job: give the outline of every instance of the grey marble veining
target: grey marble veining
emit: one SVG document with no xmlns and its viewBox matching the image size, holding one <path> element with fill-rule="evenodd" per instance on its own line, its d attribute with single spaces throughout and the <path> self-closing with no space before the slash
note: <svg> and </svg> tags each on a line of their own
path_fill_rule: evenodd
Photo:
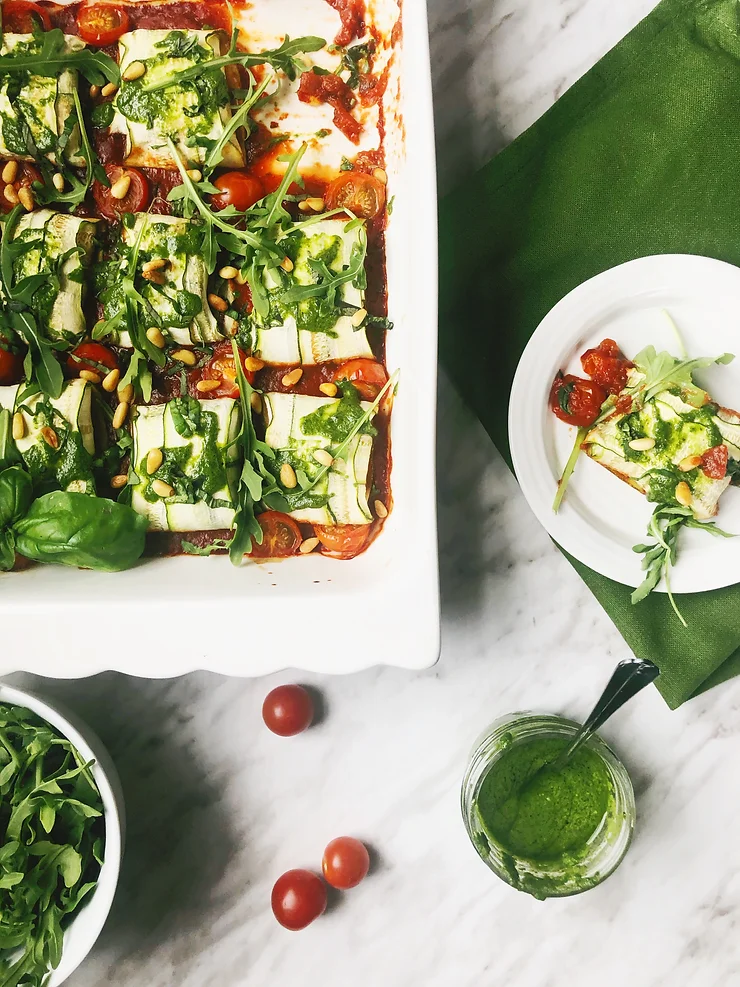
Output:
<svg viewBox="0 0 740 987">
<path fill-rule="evenodd" d="M 582 714 L 626 647 L 601 609 L 540 529 L 487 437 L 443 376 L 439 404 L 439 515 L 443 618 L 443 659 L 423 675 L 385 668 L 332 679 L 285 673 L 268 680 L 231 680 L 203 673 L 168 681 L 138 681 L 111 673 L 81 682 L 50 682 L 17 675 L 12 680 L 63 699 L 97 729 L 118 764 L 128 804 L 128 844 L 117 901 L 96 950 L 71 979 L 69 987 L 289 987 L 592 987 L 730 987 L 740 981 L 737 754 L 740 743 L 740 685 L 732 684 L 670 713 L 653 689 L 641 695 L 604 731 L 626 760 L 636 783 L 639 816 L 635 842 L 623 866 L 606 884 L 582 897 L 540 904 L 507 888 L 488 872 L 469 845 L 459 816 L 458 791 L 467 753 L 477 734 L 500 713 L 522 707 Z M 605 4 L 592 0 L 471 0 L 465 3 L 433 0 L 430 13 L 441 186 L 445 190 L 519 133 L 649 9 L 650 0 Z M 318 867 L 325 842 L 342 833 L 356 834 L 374 848 L 374 873 L 360 888 L 332 899 L 328 915 L 302 934 L 291 934 L 276 926 L 268 904 L 275 877 L 292 866 Z M 260 718 L 261 699 L 276 682 L 297 680 L 315 685 L 324 697 L 321 723 L 299 738 L 284 741 L 266 732 Z M 223 626 L 224 647 L 234 647 L 234 627 Z"/>
</svg>

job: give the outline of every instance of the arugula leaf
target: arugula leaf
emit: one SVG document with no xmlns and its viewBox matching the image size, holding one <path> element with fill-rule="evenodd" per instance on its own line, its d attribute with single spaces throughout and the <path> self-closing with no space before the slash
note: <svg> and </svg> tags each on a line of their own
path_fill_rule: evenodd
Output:
<svg viewBox="0 0 740 987">
<path fill-rule="evenodd" d="M 80 136 L 80 153 L 86 164 L 84 181 L 80 179 L 74 171 L 65 167 L 63 172 L 66 182 L 72 187 L 66 192 L 58 192 L 49 180 L 45 185 L 35 181 L 34 188 L 37 200 L 41 203 L 56 203 L 63 204 L 72 209 L 83 202 L 95 178 L 105 186 L 110 185 L 106 172 L 102 167 L 92 146 L 87 131 L 78 92 L 75 88 L 72 93 L 75 106 L 75 113 L 70 115 L 65 122 L 65 133 L 71 133 L 75 125 L 79 126 Z M 59 157 L 62 158 L 61 147 Z"/>
<path fill-rule="evenodd" d="M 725 353 L 717 357 L 705 357 L 692 359 L 678 360 L 666 351 L 657 352 L 651 344 L 636 355 L 633 361 L 636 367 L 645 379 L 633 386 L 625 389 L 627 393 L 639 393 L 642 403 L 649 401 L 657 394 L 671 386 L 681 387 L 683 399 L 688 403 L 700 406 L 706 401 L 706 392 L 694 384 L 692 374 L 697 370 L 715 364 L 728 364 L 735 358 L 733 354 Z"/>
<path fill-rule="evenodd" d="M 358 87 L 361 75 L 369 73 L 370 69 L 370 58 L 376 49 L 376 44 L 373 38 L 368 41 L 352 46 L 343 52 L 340 66 L 338 73 L 344 71 L 348 72 L 346 84 L 353 89 Z"/>
<path fill-rule="evenodd" d="M 39 76 L 56 78 L 64 69 L 74 69 L 81 73 L 90 84 L 103 85 L 106 81 L 118 85 L 120 81 L 120 74 L 117 63 L 106 54 L 86 47 L 75 51 L 68 51 L 64 34 L 58 27 L 41 33 L 41 50 L 36 54 L 8 54 L 0 56 L 0 74 L 28 73 Z"/>
<path fill-rule="evenodd" d="M 28 352 L 33 372 L 33 377 L 37 381 L 43 392 L 53 398 L 57 398 L 61 395 L 64 383 L 63 374 L 60 363 L 56 358 L 54 349 L 51 344 L 39 330 L 34 315 L 28 311 L 10 313 L 12 327 L 27 341 L 29 348 Z"/>
<path fill-rule="evenodd" d="M 309 260 L 309 263 L 319 276 L 318 283 L 306 285 L 296 284 L 292 287 L 280 293 L 280 300 L 286 303 L 292 303 L 299 302 L 308 298 L 326 295 L 330 300 L 331 304 L 334 304 L 337 289 L 342 285 L 350 282 L 364 286 L 365 271 L 364 266 L 367 249 L 367 237 L 364 228 L 358 240 L 353 246 L 349 263 L 343 271 L 338 273 L 329 270 L 324 262 L 319 260 Z"/>
<path fill-rule="evenodd" d="M 219 138 L 208 151 L 204 163 L 203 172 L 206 177 L 221 163 L 223 156 L 223 150 L 240 127 L 246 127 L 248 132 L 251 128 L 249 114 L 261 98 L 271 81 L 277 81 L 275 76 L 267 73 L 260 85 L 253 89 L 253 80 L 250 72 L 250 91 L 236 110 L 233 111 L 229 123 L 223 130 Z"/>
<path fill-rule="evenodd" d="M 186 554 L 198 556 L 210 556 L 214 551 L 228 549 L 231 544 L 232 539 L 216 539 L 211 543 L 205 546 L 198 546 L 188 540 L 182 539 L 181 544 L 182 551 Z"/>
</svg>

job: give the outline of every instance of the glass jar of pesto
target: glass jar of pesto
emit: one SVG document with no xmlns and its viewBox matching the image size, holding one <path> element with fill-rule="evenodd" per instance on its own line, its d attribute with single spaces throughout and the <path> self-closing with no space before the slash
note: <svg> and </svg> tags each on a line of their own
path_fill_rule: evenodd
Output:
<svg viewBox="0 0 740 987">
<path fill-rule="evenodd" d="M 634 792 L 628 773 L 613 751 L 595 734 L 562 766 L 555 763 L 558 755 L 566 749 L 580 725 L 575 722 L 555 715 L 519 713 L 500 718 L 477 740 L 462 785 L 462 811 L 468 833 L 481 858 L 502 879 L 515 888 L 541 899 L 577 894 L 600 884 L 614 871 L 624 857 L 631 841 L 635 818 Z"/>
</svg>

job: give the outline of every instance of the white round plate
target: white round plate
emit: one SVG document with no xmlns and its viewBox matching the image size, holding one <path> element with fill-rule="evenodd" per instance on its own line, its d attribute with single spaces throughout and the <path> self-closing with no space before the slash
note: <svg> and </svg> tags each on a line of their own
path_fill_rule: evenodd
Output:
<svg viewBox="0 0 740 987">
<path fill-rule="evenodd" d="M 548 408 L 549 390 L 558 370 L 583 376 L 579 355 L 605 338 L 613 338 L 629 359 L 649 343 L 678 357 L 678 345 L 666 312 L 677 326 L 690 357 L 717 356 L 725 352 L 735 353 L 738 359 L 728 365 L 713 366 L 698 372 L 694 378 L 722 406 L 740 409 L 740 268 L 713 259 L 690 255 L 657 255 L 634 260 L 602 273 L 574 289 L 551 310 L 536 329 L 521 358 L 512 387 L 509 410 L 509 438 L 514 469 L 528 503 L 551 537 L 570 554 L 601 574 L 634 588 L 642 581 L 641 556 L 631 551 L 633 545 L 647 541 L 646 527 L 654 506 L 644 496 L 582 453 L 558 514 L 551 511 L 558 481 L 573 446 L 576 429 L 561 422 Z M 671 571 L 671 590 L 677 593 L 700 592 L 740 582 L 740 538 L 723 539 L 695 530 L 684 530 L 680 536 L 677 564 Z M 722 496 L 717 523 L 725 530 L 740 535 L 740 489 L 731 486 Z"/>
</svg>

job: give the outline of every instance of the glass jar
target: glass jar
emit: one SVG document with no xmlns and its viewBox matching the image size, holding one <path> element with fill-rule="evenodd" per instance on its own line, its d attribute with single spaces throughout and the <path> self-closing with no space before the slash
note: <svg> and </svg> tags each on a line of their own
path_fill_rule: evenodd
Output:
<svg viewBox="0 0 740 987">
<path fill-rule="evenodd" d="M 484 779 L 497 760 L 513 746 L 545 738 L 569 739 L 578 731 L 580 724 L 556 715 L 521 712 L 499 718 L 481 736 L 474 746 L 462 785 L 461 800 L 463 817 L 468 834 L 480 857 L 503 881 L 540 899 L 578 894 L 599 884 L 612 874 L 624 857 L 631 842 L 635 819 L 635 807 L 633 787 L 627 771 L 606 743 L 594 734 L 584 745 L 598 755 L 606 768 L 611 781 L 613 797 L 601 823 L 580 852 L 548 860 L 519 857 L 507 851 L 484 826 L 478 810 L 478 795 Z"/>
</svg>

